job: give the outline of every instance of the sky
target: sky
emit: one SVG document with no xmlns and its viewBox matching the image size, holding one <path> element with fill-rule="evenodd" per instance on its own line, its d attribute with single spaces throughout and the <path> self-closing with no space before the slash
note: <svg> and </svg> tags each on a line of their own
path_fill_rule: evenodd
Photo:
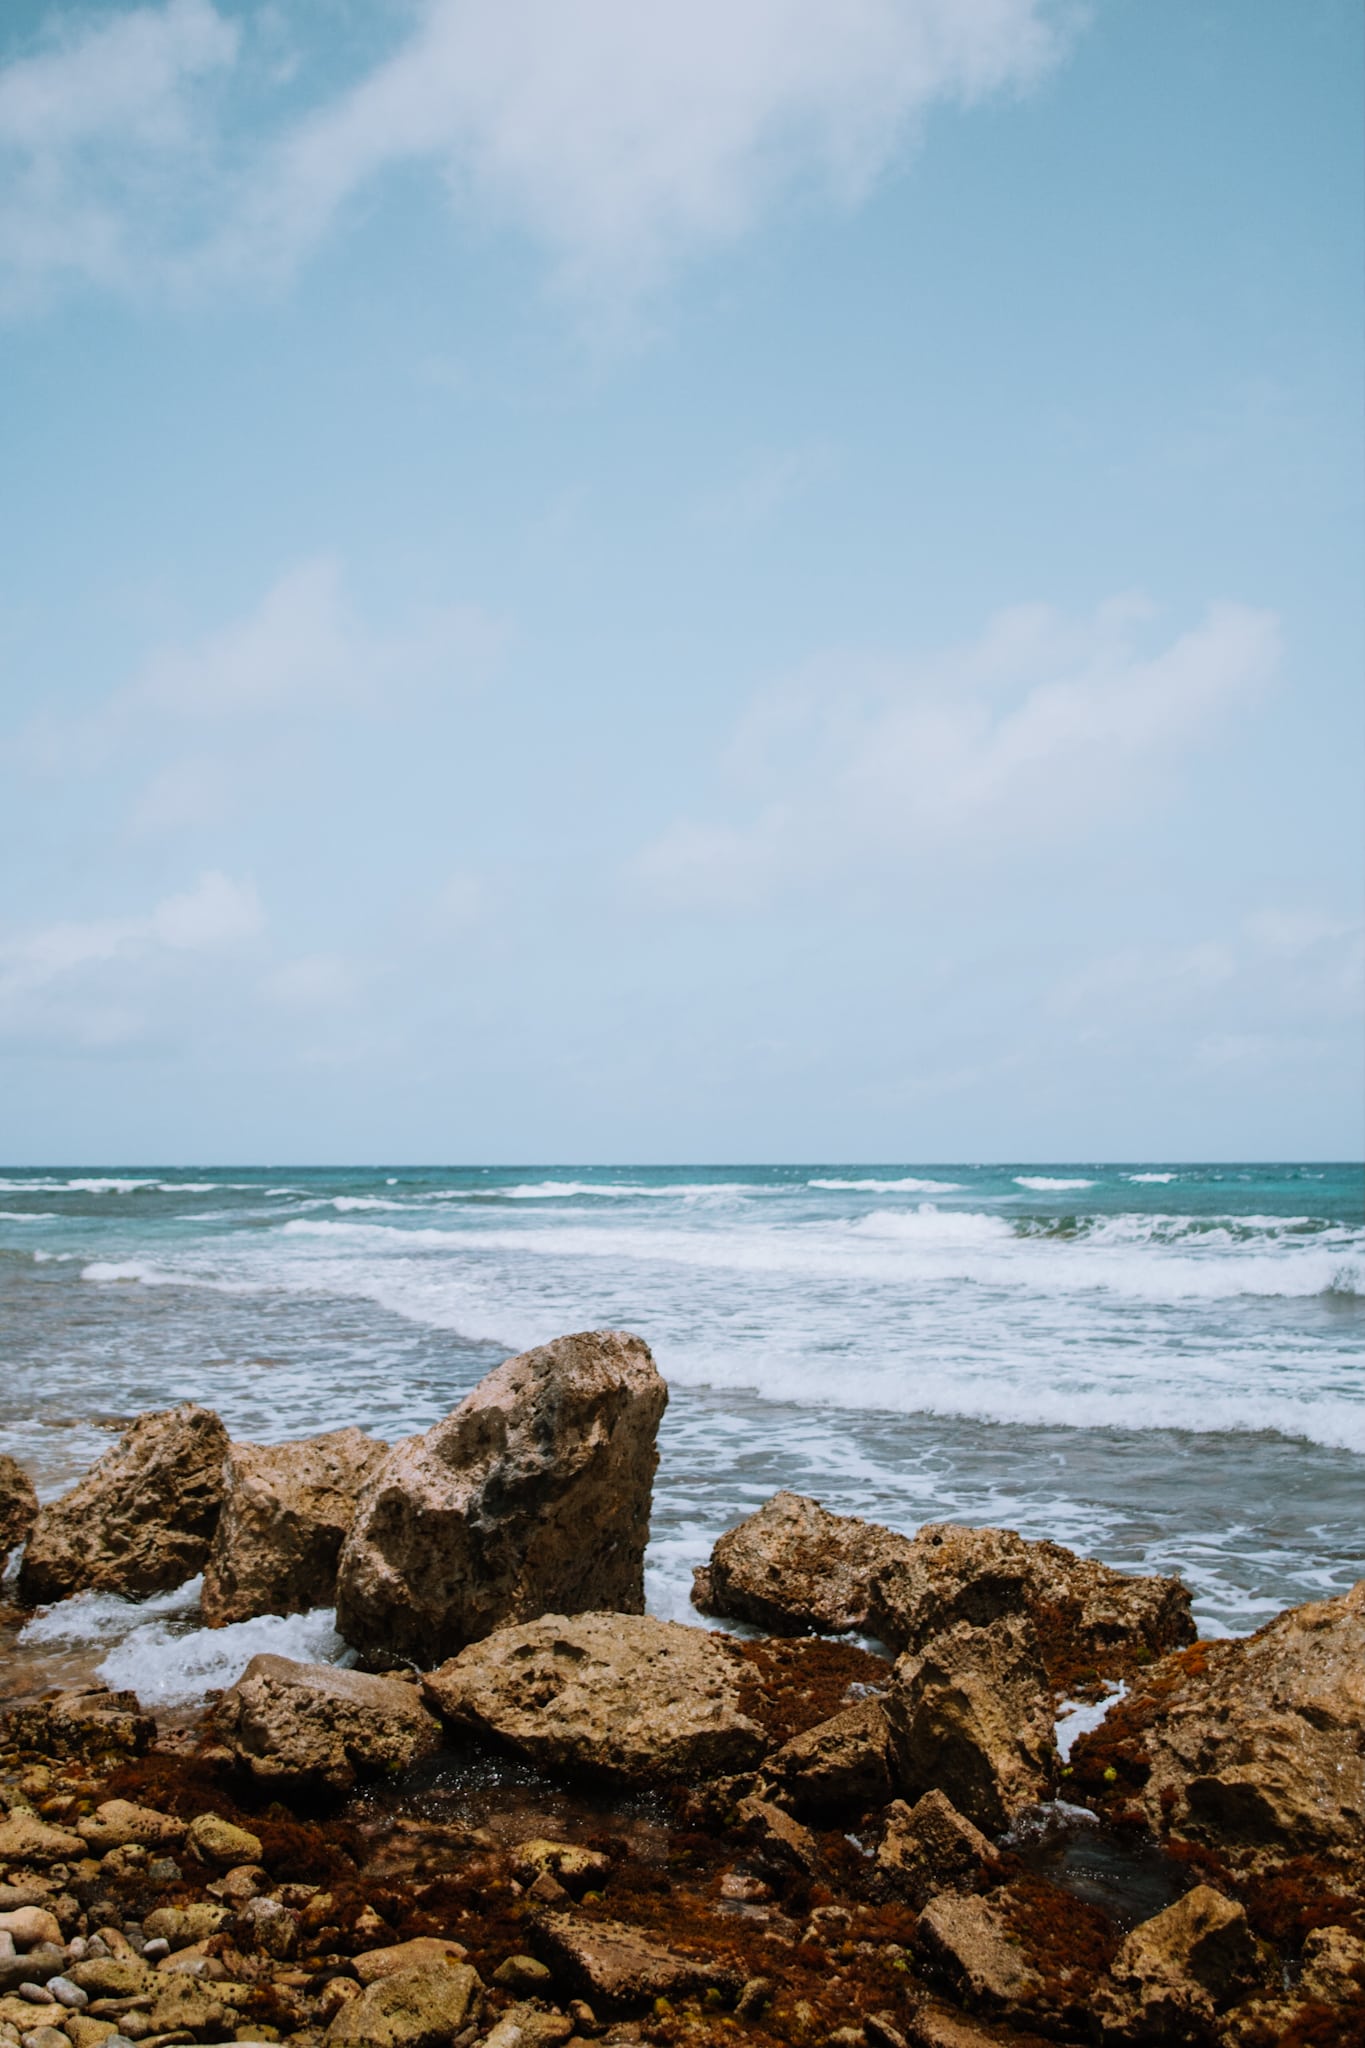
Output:
<svg viewBox="0 0 1365 2048">
<path fill-rule="evenodd" d="M 701 0 L 104 0 L 87 7 L 7 0 L 0 37 L 0 1156 L 12 1163 L 878 1161 L 1347 1158 L 1362 1156 L 1362 333 L 1365 16 L 1348 0 Z"/>
</svg>

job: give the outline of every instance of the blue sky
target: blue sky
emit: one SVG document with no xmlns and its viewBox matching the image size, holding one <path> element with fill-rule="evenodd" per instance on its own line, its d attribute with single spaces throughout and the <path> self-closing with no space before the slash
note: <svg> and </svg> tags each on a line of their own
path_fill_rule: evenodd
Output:
<svg viewBox="0 0 1365 2048">
<path fill-rule="evenodd" d="M 79 9 L 11 0 L 0 26 L 0 850 L 0 1152 L 12 1161 L 969 1159 L 1360 1156 L 1361 1096 L 1362 17 L 1353 0 L 744 0 L 574 0 L 181 0 Z"/>
</svg>

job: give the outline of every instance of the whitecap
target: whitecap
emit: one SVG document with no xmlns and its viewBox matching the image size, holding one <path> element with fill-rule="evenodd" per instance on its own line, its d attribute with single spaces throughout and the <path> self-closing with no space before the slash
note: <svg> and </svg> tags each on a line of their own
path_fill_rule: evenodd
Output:
<svg viewBox="0 0 1365 2048">
<path fill-rule="evenodd" d="M 1078 1178 L 1060 1178 L 1044 1176 L 1014 1176 L 1015 1184 L 1032 1191 L 1045 1192 L 1077 1190 L 1093 1187 L 1096 1183 L 1092 1179 Z"/>
<path fill-rule="evenodd" d="M 1057 1750 L 1064 1762 L 1069 1762 L 1073 1746 L 1078 1738 L 1100 1726 L 1113 1706 L 1126 1695 L 1127 1687 L 1123 1682 L 1109 1684 L 1103 1697 L 1096 1701 L 1064 1700 L 1059 1704 L 1054 1731 Z"/>
<path fill-rule="evenodd" d="M 809 1180 L 806 1185 L 815 1189 L 835 1191 L 890 1193 L 898 1192 L 915 1193 L 958 1192 L 964 1184 L 948 1181 L 906 1177 L 892 1180 L 819 1178 Z"/>
</svg>

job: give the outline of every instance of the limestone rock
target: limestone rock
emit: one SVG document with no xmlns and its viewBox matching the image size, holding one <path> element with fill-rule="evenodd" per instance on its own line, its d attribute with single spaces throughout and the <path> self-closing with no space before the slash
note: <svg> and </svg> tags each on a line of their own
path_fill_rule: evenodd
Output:
<svg viewBox="0 0 1365 2048">
<path fill-rule="evenodd" d="M 265 1614 L 291 1614 L 334 1603 L 338 1557 L 361 1489 L 387 1455 L 389 1447 L 352 1426 L 309 1439 L 272 1446 L 233 1444 L 228 1460 L 222 1509 L 205 1568 L 201 1607 L 207 1625 L 218 1626 Z"/>
<path fill-rule="evenodd" d="M 440 1963 L 397 1972 L 379 1979 L 341 2007 L 324 2037 L 330 2048 L 447 2048 L 476 2012 L 482 1986 L 476 1971 L 465 1965 Z"/>
<path fill-rule="evenodd" d="M 0 1914 L 0 1933 L 9 1935 L 15 1948 L 24 1952 L 42 1943 L 54 1946 L 60 1945 L 63 1938 L 61 1927 L 55 1915 L 43 1908 L 36 1906 L 26 1906 Z"/>
<path fill-rule="evenodd" d="M 147 1940 L 165 1940 L 173 1952 L 192 1947 L 216 1934 L 230 1917 L 228 1907 L 207 1902 L 194 1901 L 182 1906 L 157 1907 L 147 1914 L 143 1924 Z"/>
<path fill-rule="evenodd" d="M 987 2011 L 1007 2011 L 1029 2003 L 1044 1983 L 998 1909 L 982 1896 L 944 1892 L 931 1899 L 920 1914 L 916 1934 L 927 1967 L 966 2005 Z"/>
<path fill-rule="evenodd" d="M 100 1683 L 85 1688 L 64 1692 L 9 1713 L 4 1719 L 8 1741 L 19 1747 L 39 1750 L 47 1756 L 88 1757 L 115 1751 L 141 1754 L 156 1736 L 155 1718 L 142 1712 L 137 1696 L 131 1691 L 114 1692 Z"/>
<path fill-rule="evenodd" d="M 440 1747 L 440 1728 L 424 1708 L 416 1688 L 406 1682 L 326 1665 L 308 1665 L 265 1652 L 253 1658 L 236 1684 L 226 1692 L 213 1710 L 214 1726 L 240 1763 L 262 1784 L 345 1793 L 359 1780 L 401 1770 Z M 259 1860 L 258 1855 L 235 1857 L 236 1862 Z"/>
<path fill-rule="evenodd" d="M 939 1892 L 966 1888 L 997 1860 L 990 1840 L 954 1807 L 942 1791 L 935 1789 L 924 1794 L 912 1808 L 898 1800 L 887 1807 L 884 1832 L 876 1854 L 877 1869 L 889 1886 L 918 1909 Z"/>
<path fill-rule="evenodd" d="M 1219 2012 L 1254 1985 L 1262 1971 L 1258 1951 L 1242 1906 L 1201 1884 L 1127 1936 L 1111 1966 L 1111 1982 L 1100 1987 L 1095 2006 L 1106 2042 L 1198 2039 Z"/>
<path fill-rule="evenodd" d="M 601 1613 L 567 1617 L 555 1615 L 504 1629 L 461 1652 L 425 1680 L 426 1696 L 445 1720 L 495 1736 L 543 1767 L 584 1770 L 624 1779 L 655 1781 L 739 1770 L 755 1761 L 765 1745 L 762 1730 L 742 1709 L 745 1666 L 733 1646 L 709 1631 L 641 1616 Z"/>
<path fill-rule="evenodd" d="M 44 1864 L 79 1858 L 85 1854 L 85 1845 L 78 1836 L 65 1829 L 48 1824 L 31 1813 L 17 1810 L 0 1823 L 0 1863 L 23 1863 Z"/>
<path fill-rule="evenodd" d="M 610 1858 L 602 1852 L 578 1845 L 545 1838 L 532 1838 L 518 1843 L 512 1855 L 512 1868 L 523 1883 L 530 1884 L 547 1871 L 567 1891 L 577 1894 L 601 1886 L 610 1872 Z"/>
<path fill-rule="evenodd" d="M 178 1586 L 203 1568 L 219 1513 L 229 1437 L 220 1419 L 212 1411 L 188 1402 L 174 1409 L 141 1415 L 123 1437 L 66 1495 L 40 1510 L 26 1546 L 19 1583 L 21 1597 L 30 1604 L 54 1601 L 84 1589 L 139 1598 Z"/>
<path fill-rule="evenodd" d="M 1048 2048 L 1043 2036 L 1012 2030 L 1005 2036 L 996 2024 L 984 2024 L 955 2010 L 925 1999 L 906 2018 L 906 2036 L 911 2048 Z"/>
<path fill-rule="evenodd" d="M 714 1988 L 734 1996 L 742 1982 L 736 1973 L 661 1945 L 628 1925 L 610 1920 L 585 1921 L 569 1914 L 545 1914 L 536 1927 L 536 1939 L 557 1975 L 562 1972 L 577 1988 L 611 2006 L 639 2006 L 660 1997 L 673 1998 Z"/>
<path fill-rule="evenodd" d="M 1161 1654 L 1195 1640 L 1188 1589 L 1175 1577 L 1126 1575 L 1053 1542 L 1027 1540 L 1009 1530 L 930 1523 L 875 1568 L 868 1602 L 876 1631 L 896 1649 L 915 1649 L 962 1621 L 981 1627 L 1006 1614 L 1026 1616 L 1034 1626 L 1051 1685 L 1062 1690 L 1082 1674 L 1101 1677 L 1125 1676 Z"/>
<path fill-rule="evenodd" d="M 24 1954 L 0 1960 L 0 1993 L 5 1995 L 18 1991 L 20 1986 L 26 1983 L 44 1984 L 65 1970 L 67 1962 L 67 1953 L 64 1946 L 45 1941 L 34 1945 Z"/>
<path fill-rule="evenodd" d="M 338 1627 L 359 1650 L 432 1664 L 501 1626 L 553 1612 L 643 1611 L 643 1561 L 657 1453 L 654 1440 L 668 1394 L 646 1345 L 627 1332 L 599 1331 L 564 1337 L 502 1363 L 444 1421 L 392 1450 L 362 1493 L 341 1555 L 337 1588 Z"/>
<path fill-rule="evenodd" d="M 526 2002 L 519 2002 L 508 2008 L 485 2038 L 481 2048 L 555 2048 L 572 2037 L 575 2031 L 573 2022 L 558 2012 L 552 2012 Z M 531 1958 L 521 1958 L 525 1962 L 531 1962 Z"/>
<path fill-rule="evenodd" d="M 196 1816 L 188 1828 L 188 1844 L 200 1858 L 222 1870 L 259 1864 L 263 1851 L 259 1837 L 211 1812 L 205 1812 Z"/>
<path fill-rule="evenodd" d="M 1033 1631 L 1027 1620 L 1007 1616 L 980 1628 L 964 1622 L 936 1637 L 920 1652 L 899 1659 L 886 1701 L 901 1789 L 911 1799 L 937 1788 L 978 1828 L 998 1834 L 1017 1810 L 1046 1796 L 1052 1759 L 1052 1714 L 1046 1679 Z"/>
<path fill-rule="evenodd" d="M 755 1795 L 749 1795 L 740 1800 L 737 1811 L 740 1822 L 754 1846 L 757 1862 L 771 1870 L 798 1870 L 810 1876 L 819 1868 L 820 1857 L 817 1841 L 808 1829 L 779 1807 Z"/>
<path fill-rule="evenodd" d="M 39 1511 L 36 1493 L 26 1472 L 11 1456 L 0 1453 L 0 1571 L 4 1568 L 10 1553 L 26 1540 Z"/>
<path fill-rule="evenodd" d="M 77 1831 L 87 1847 L 87 1853 L 100 1857 L 112 1850 L 132 1844 L 160 1848 L 174 1848 L 182 1842 L 186 1832 L 184 1821 L 122 1799 L 104 1801 L 92 1816 L 77 1822 Z"/>
<path fill-rule="evenodd" d="M 1105 1768 L 1114 1770 L 1123 1796 L 1139 1798 L 1155 1830 L 1203 1839 L 1233 1861 L 1330 1851 L 1365 1862 L 1365 1585 L 1364 1579 L 1343 1596 L 1285 1611 L 1251 1637 L 1204 1642 L 1162 1660 L 1072 1753 L 1078 1785 L 1103 1793 Z"/>
<path fill-rule="evenodd" d="M 1341 1927 L 1333 1926 L 1313 1930 L 1305 1938 L 1302 1951 L 1300 1988 L 1303 1996 L 1332 2005 L 1344 2004 L 1350 1998 L 1361 1999 L 1365 1994 L 1365 1940 Z"/>
<path fill-rule="evenodd" d="M 93 2000 L 135 1998 L 144 1993 L 153 1977 L 152 1971 L 138 1959 L 128 1960 L 111 1956 L 89 1958 L 71 1966 L 67 1972 L 75 1983 Z"/>
<path fill-rule="evenodd" d="M 767 1760 L 765 1772 L 800 1809 L 818 1813 L 848 1813 L 886 1804 L 894 1793 L 894 1767 L 890 1730 L 882 1701 L 869 1697 L 790 1739 Z"/>
<path fill-rule="evenodd" d="M 353 1967 L 361 1985 L 365 1986 L 403 1970 L 464 1961 L 468 1952 L 460 1942 L 439 1937 L 423 1936 L 400 1943 L 359 1953 L 354 1958 Z"/>
<path fill-rule="evenodd" d="M 775 1633 L 836 1632 L 873 1627 L 869 1595 L 874 1574 L 910 1547 L 910 1540 L 873 1523 L 830 1513 L 812 1499 L 783 1490 L 772 1497 L 760 1510 L 717 1539 L 708 1565 L 695 1574 L 692 1600 L 702 1613 L 748 1621 Z"/>
</svg>

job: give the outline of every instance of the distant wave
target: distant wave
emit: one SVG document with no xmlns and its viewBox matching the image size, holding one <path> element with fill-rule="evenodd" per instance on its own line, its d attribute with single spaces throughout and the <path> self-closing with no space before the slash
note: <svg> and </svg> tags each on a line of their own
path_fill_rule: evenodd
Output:
<svg viewBox="0 0 1365 2048">
<path fill-rule="evenodd" d="M 834 1191 L 862 1191 L 882 1193 L 902 1192 L 911 1193 L 930 1193 L 959 1191 L 964 1183 L 907 1177 L 893 1180 L 818 1178 L 810 1180 L 805 1184 L 811 1188 Z"/>
<path fill-rule="evenodd" d="M 1180 1177 L 1173 1172 L 1146 1172 L 1129 1174 L 1123 1177 L 1133 1184 L 1145 1184 L 1160 1185 L 1169 1184 Z"/>
<path fill-rule="evenodd" d="M 1014 1176 L 1015 1184 L 1033 1191 L 1044 1192 L 1078 1190 L 1092 1187 L 1097 1184 L 1092 1179 L 1076 1178 L 1057 1178 L 1045 1176 Z"/>
</svg>

